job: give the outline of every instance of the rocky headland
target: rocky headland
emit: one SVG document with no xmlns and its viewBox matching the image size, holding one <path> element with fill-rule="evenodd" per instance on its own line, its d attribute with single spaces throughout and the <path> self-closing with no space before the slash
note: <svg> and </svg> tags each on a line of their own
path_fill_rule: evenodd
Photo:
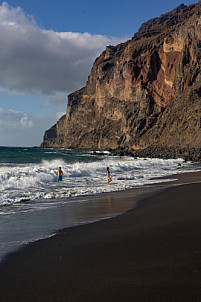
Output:
<svg viewBox="0 0 201 302">
<path fill-rule="evenodd" d="M 69 95 L 66 115 L 61 118 L 55 125 L 45 132 L 41 147 L 61 147 L 74 149 L 111 150 L 115 154 L 169 158 L 178 156 L 196 161 L 201 161 L 201 17 L 201 0 L 197 3 L 189 6 L 182 4 L 170 12 L 166 13 L 143 24 L 131 40 L 116 46 L 108 46 L 104 52 L 95 60 L 85 87 Z"/>
</svg>

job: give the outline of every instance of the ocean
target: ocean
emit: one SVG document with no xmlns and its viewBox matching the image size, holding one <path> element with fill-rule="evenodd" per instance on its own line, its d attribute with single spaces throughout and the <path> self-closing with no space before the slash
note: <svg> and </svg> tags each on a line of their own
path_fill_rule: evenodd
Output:
<svg viewBox="0 0 201 302">
<path fill-rule="evenodd" d="M 8 253 L 13 251 L 27 243 L 51 236 L 60 229 L 111 217 L 126 211 L 135 205 L 128 197 L 128 202 L 114 204 L 112 197 L 114 192 L 119 192 L 119 196 L 127 189 L 138 189 L 144 190 L 155 185 L 166 182 L 171 181 L 168 177 L 180 173 L 188 172 L 197 170 L 191 162 L 185 162 L 181 159 L 172 159 L 166 160 L 158 159 L 123 157 L 111 156 L 109 152 L 102 152 L 94 154 L 92 151 L 81 151 L 62 149 L 52 149 L 9 147 L 0 147 L 0 259 Z M 57 182 L 56 172 L 59 166 L 63 169 L 63 181 Z M 107 186 L 106 171 L 107 166 L 110 168 L 112 182 Z M 110 199 L 108 204 L 108 195 Z"/>
</svg>

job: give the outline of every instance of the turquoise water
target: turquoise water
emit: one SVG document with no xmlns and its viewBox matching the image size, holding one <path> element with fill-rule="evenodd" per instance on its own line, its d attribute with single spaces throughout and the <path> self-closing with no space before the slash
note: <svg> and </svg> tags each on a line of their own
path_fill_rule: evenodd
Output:
<svg viewBox="0 0 201 302">
<path fill-rule="evenodd" d="M 70 163 L 74 163 L 80 161 L 88 162 L 93 161 L 98 159 L 94 157 L 93 158 L 90 156 L 92 152 L 80 152 L 75 150 L 55 149 L 49 149 L 33 148 L 11 147 L 0 147 L 0 163 L 27 164 L 31 163 L 36 164 L 42 163 L 43 160 L 51 161 L 55 160 L 59 160 Z M 85 158 L 82 157 L 85 156 Z"/>
</svg>

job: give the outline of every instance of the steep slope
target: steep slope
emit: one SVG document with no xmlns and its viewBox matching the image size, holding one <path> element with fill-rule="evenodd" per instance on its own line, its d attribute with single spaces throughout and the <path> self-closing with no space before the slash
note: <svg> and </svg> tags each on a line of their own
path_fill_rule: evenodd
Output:
<svg viewBox="0 0 201 302">
<path fill-rule="evenodd" d="M 136 150 L 151 147 L 195 148 L 200 150 L 201 146 L 201 69 L 200 65 L 201 55 L 201 0 L 198 3 L 187 7 L 183 4 L 168 13 L 144 23 L 131 40 L 116 46 L 108 46 L 104 52 L 96 59 L 85 87 L 69 95 L 66 115 L 61 118 L 55 126 L 45 132 L 44 139 L 40 147 L 57 147 L 95 149 L 112 149 L 123 148 Z"/>
</svg>

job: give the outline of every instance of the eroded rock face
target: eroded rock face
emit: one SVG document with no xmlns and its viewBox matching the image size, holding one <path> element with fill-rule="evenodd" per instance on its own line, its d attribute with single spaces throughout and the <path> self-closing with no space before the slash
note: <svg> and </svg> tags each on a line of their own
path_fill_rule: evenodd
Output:
<svg viewBox="0 0 201 302">
<path fill-rule="evenodd" d="M 133 38 L 125 43 L 115 46 L 108 46 L 104 52 L 96 59 L 85 87 L 69 95 L 66 115 L 55 125 L 45 133 L 42 147 L 54 147 L 100 149 L 116 149 L 120 147 L 137 150 L 146 148 L 150 146 L 161 146 L 182 148 L 189 147 L 201 148 L 201 70 L 200 66 L 201 52 L 201 5 L 200 1 L 195 5 L 187 6 L 181 5 L 169 13 L 165 14 L 158 18 L 153 19 L 143 24 Z"/>
</svg>

